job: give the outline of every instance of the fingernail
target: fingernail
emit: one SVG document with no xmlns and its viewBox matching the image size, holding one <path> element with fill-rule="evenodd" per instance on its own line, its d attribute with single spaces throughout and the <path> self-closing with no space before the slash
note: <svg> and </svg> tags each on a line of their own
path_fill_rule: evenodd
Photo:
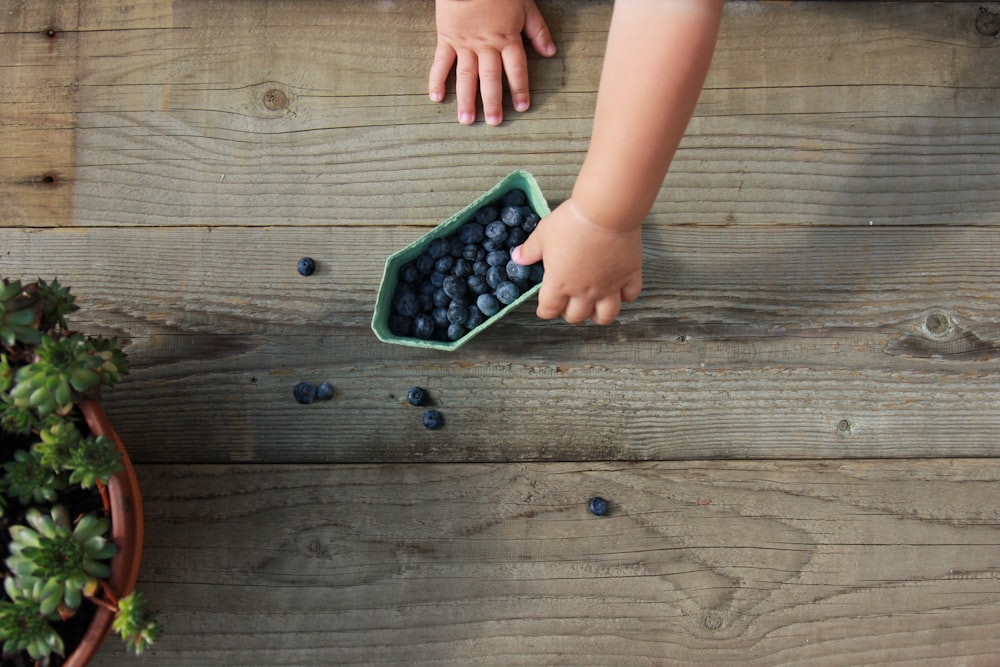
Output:
<svg viewBox="0 0 1000 667">
<path fill-rule="evenodd" d="M 502 117 L 497 115 L 490 115 L 485 118 L 488 125 L 498 125 L 502 122 Z"/>
<path fill-rule="evenodd" d="M 430 99 L 435 102 L 439 102 L 443 100 L 443 95 L 438 91 L 431 91 L 430 94 Z"/>
<path fill-rule="evenodd" d="M 520 264 L 520 245 L 511 250 L 510 255 L 511 260 L 516 263 Z"/>
<path fill-rule="evenodd" d="M 515 110 L 519 112 L 525 112 L 529 107 L 529 103 L 521 101 L 515 104 Z"/>
<path fill-rule="evenodd" d="M 545 51 L 546 55 L 550 56 L 555 55 L 556 51 L 556 47 L 554 44 L 550 44 L 546 47 Z"/>
<path fill-rule="evenodd" d="M 459 115 L 459 122 L 463 124 L 472 124 L 474 121 L 474 116 L 470 113 L 464 112 Z"/>
</svg>

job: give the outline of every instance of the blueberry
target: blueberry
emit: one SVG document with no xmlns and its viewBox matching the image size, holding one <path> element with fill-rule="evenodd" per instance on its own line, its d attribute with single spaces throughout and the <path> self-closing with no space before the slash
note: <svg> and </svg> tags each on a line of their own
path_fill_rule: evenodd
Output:
<svg viewBox="0 0 1000 667">
<path fill-rule="evenodd" d="M 415 386 L 407 391 L 407 400 L 411 405 L 419 407 L 425 405 L 428 398 L 426 390 L 418 386 Z"/>
<path fill-rule="evenodd" d="M 528 235 L 521 227 L 516 227 L 509 230 L 507 237 L 505 240 L 505 244 L 507 248 L 511 249 L 520 245 L 526 241 Z"/>
<path fill-rule="evenodd" d="M 389 318 L 389 326 L 390 330 L 394 335 L 401 336 L 410 336 L 412 329 L 412 319 L 394 312 Z"/>
<path fill-rule="evenodd" d="M 316 397 L 316 388 L 311 384 L 307 382 L 299 382 L 293 389 L 293 395 L 298 403 L 303 404 L 312 404 Z"/>
<path fill-rule="evenodd" d="M 423 280 L 420 284 L 418 288 L 418 295 L 424 295 L 433 296 L 434 292 L 438 289 L 428 280 Z"/>
<path fill-rule="evenodd" d="M 411 317 L 419 311 L 419 303 L 415 293 L 408 291 L 397 292 L 393 304 L 393 308 L 397 314 L 407 317 Z"/>
<path fill-rule="evenodd" d="M 442 308 L 446 308 L 450 303 L 452 298 L 446 293 L 443 288 L 437 288 L 433 296 L 433 302 L 435 307 Z"/>
<path fill-rule="evenodd" d="M 468 317 L 468 308 L 462 303 L 453 301 L 447 310 L 447 316 L 450 323 L 455 324 L 464 324 Z"/>
<path fill-rule="evenodd" d="M 436 328 L 445 329 L 450 323 L 448 316 L 448 311 L 447 307 L 440 307 L 434 309 L 432 312 L 432 317 Z"/>
<path fill-rule="evenodd" d="M 509 251 L 504 250 L 497 250 L 487 253 L 486 262 L 492 266 L 505 266 L 510 259 Z"/>
<path fill-rule="evenodd" d="M 497 209 L 491 206 L 484 206 L 477 211 L 475 215 L 476 222 L 485 225 L 492 221 L 497 219 L 498 214 Z"/>
<path fill-rule="evenodd" d="M 592 497 L 588 503 L 588 508 L 591 513 L 598 516 L 603 516 L 607 514 L 609 509 L 607 501 L 600 497 Z"/>
<path fill-rule="evenodd" d="M 315 272 L 316 266 L 316 261 L 309 257 L 303 257 L 298 261 L 297 268 L 298 273 L 303 276 L 310 276 Z"/>
<path fill-rule="evenodd" d="M 419 281 L 420 273 L 414 263 L 408 263 L 402 267 L 400 271 L 400 279 L 405 283 L 411 284 Z"/>
<path fill-rule="evenodd" d="M 450 246 L 449 241 L 444 238 L 437 238 L 432 241 L 427 250 L 427 254 L 433 259 L 436 260 L 448 254 Z"/>
<path fill-rule="evenodd" d="M 481 311 L 484 316 L 490 317 L 496 314 L 502 308 L 496 297 L 492 294 L 482 294 L 477 299 L 476 304 L 477 308 Z"/>
<path fill-rule="evenodd" d="M 473 264 L 473 271 L 475 275 L 481 276 L 485 276 L 491 267 L 484 259 L 477 261 Z M 484 257 L 485 259 L 485 252 Z"/>
<path fill-rule="evenodd" d="M 525 204 L 527 200 L 526 195 L 521 189 L 512 189 L 503 195 L 501 199 L 501 204 L 504 206 L 521 206 Z"/>
<path fill-rule="evenodd" d="M 491 266 L 486 275 L 486 280 L 489 287 L 494 290 L 503 282 L 507 279 L 505 267 L 497 266 Z"/>
<path fill-rule="evenodd" d="M 420 313 L 429 313 L 435 306 L 433 298 L 433 295 L 420 293 L 417 297 L 419 306 Z"/>
<path fill-rule="evenodd" d="M 481 243 L 484 238 L 484 224 L 477 222 L 468 222 L 459 229 L 458 237 L 461 242 L 467 245 Z"/>
<path fill-rule="evenodd" d="M 446 334 L 448 341 L 456 341 L 463 337 L 467 333 L 468 329 L 463 324 L 453 323 L 448 326 Z"/>
<path fill-rule="evenodd" d="M 419 272 L 424 275 L 430 275 L 434 269 L 435 259 L 430 254 L 425 252 L 417 258 L 415 264 Z"/>
<path fill-rule="evenodd" d="M 537 262 L 531 266 L 531 275 L 530 280 L 533 284 L 537 284 L 542 282 L 544 274 L 544 268 L 542 262 Z"/>
<path fill-rule="evenodd" d="M 448 253 L 453 258 L 461 257 L 464 249 L 465 244 L 454 234 L 448 237 L 449 247 Z"/>
<path fill-rule="evenodd" d="M 524 219 L 521 227 L 525 232 L 529 234 L 535 230 L 541 218 L 534 212 L 531 212 L 524 215 Z"/>
<path fill-rule="evenodd" d="M 449 255 L 446 255 L 435 261 L 435 272 L 448 273 L 452 268 L 455 259 Z"/>
<path fill-rule="evenodd" d="M 503 242 L 507 236 L 508 230 L 502 221 L 493 221 L 487 225 L 485 231 L 486 237 L 496 242 Z"/>
<path fill-rule="evenodd" d="M 506 264 L 506 274 L 512 281 L 521 282 L 529 280 L 532 270 L 530 265 L 523 265 L 517 264 L 513 259 Z"/>
<path fill-rule="evenodd" d="M 415 337 L 423 339 L 429 339 L 434 335 L 435 321 L 431 314 L 421 313 L 414 317 L 413 332 Z"/>
<path fill-rule="evenodd" d="M 481 310 L 475 305 L 471 305 L 467 307 L 468 312 L 468 316 L 464 325 L 467 329 L 471 330 L 476 328 L 485 321 L 485 317 Z"/>
<path fill-rule="evenodd" d="M 472 262 L 464 258 L 455 259 L 455 262 L 452 268 L 452 274 L 462 278 L 466 278 L 473 274 Z"/>
<path fill-rule="evenodd" d="M 471 262 L 477 262 L 485 259 L 486 251 L 480 244 L 468 244 L 463 251 L 463 258 Z"/>
<path fill-rule="evenodd" d="M 505 239 L 503 240 L 496 240 L 488 238 L 482 243 L 482 247 L 487 254 L 493 251 L 504 250 L 506 247 Z"/>
<path fill-rule="evenodd" d="M 442 287 L 446 274 L 438 271 L 435 271 L 431 274 L 430 279 L 431 283 L 436 287 Z"/>
<path fill-rule="evenodd" d="M 458 276 L 450 275 L 445 277 L 442 288 L 446 295 L 453 299 L 462 298 L 465 294 L 467 286 L 465 280 Z"/>
<path fill-rule="evenodd" d="M 506 305 L 511 303 L 517 299 L 520 295 L 520 290 L 517 285 L 509 281 L 505 281 L 496 288 L 495 293 L 497 300 Z"/>
<path fill-rule="evenodd" d="M 424 412 L 422 419 L 423 425 L 427 428 L 433 430 L 440 428 L 443 424 L 443 417 L 441 413 L 434 409 L 429 409 Z"/>
<path fill-rule="evenodd" d="M 484 277 L 479 275 L 471 275 L 467 280 L 467 291 L 476 296 L 487 293 L 490 289 L 489 285 Z"/>
<path fill-rule="evenodd" d="M 315 393 L 315 398 L 319 400 L 331 400 L 335 394 L 334 388 L 331 383 L 323 381 L 317 385 Z"/>
<path fill-rule="evenodd" d="M 523 216 L 521 208 L 514 206 L 507 206 L 501 210 L 501 221 L 508 227 L 519 227 L 523 222 Z"/>
</svg>

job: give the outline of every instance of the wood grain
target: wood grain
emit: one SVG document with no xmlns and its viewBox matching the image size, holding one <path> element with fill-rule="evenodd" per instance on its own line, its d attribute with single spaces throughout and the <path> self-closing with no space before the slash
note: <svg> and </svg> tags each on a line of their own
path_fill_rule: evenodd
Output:
<svg viewBox="0 0 1000 667">
<path fill-rule="evenodd" d="M 989 665 L 998 653 L 1000 468 L 994 461 L 944 460 L 931 462 L 900 461 L 771 463 L 693 462 L 682 464 L 550 464 L 296 467 L 278 466 L 139 466 L 147 517 L 147 538 L 141 586 L 162 612 L 165 634 L 144 665 L 630 665 Z M 612 511 L 601 519 L 586 512 L 588 497 L 607 497 Z M 131 665 L 115 646 L 104 647 L 101 665 Z"/>
<path fill-rule="evenodd" d="M 561 51 L 553 60 L 531 57 L 534 109 L 496 128 L 457 125 L 453 97 L 440 106 L 426 101 L 426 74 L 435 42 L 431 2 L 380 4 L 324 1 L 211 3 L 88 2 L 76 40 L 73 94 L 78 96 L 75 224 L 91 226 L 230 225 L 432 225 L 516 167 L 536 172 L 544 189 L 555 201 L 567 197 L 585 152 L 611 3 L 548 2 L 546 10 Z M 980 3 L 734 3 L 728 6 L 718 50 L 700 105 L 653 213 L 651 224 L 831 225 L 857 223 L 995 225 L 1000 212 L 997 125 L 997 41 L 974 30 Z M 32 81 L 42 99 L 64 93 L 64 82 Z"/>
<path fill-rule="evenodd" d="M 730 457 L 976 456 L 997 454 L 1000 329 L 996 308 L 1000 271 L 995 232 L 978 228 L 863 228 L 837 229 L 684 228 L 647 234 L 646 292 L 612 327 L 578 327 L 535 319 L 530 303 L 452 355 L 378 343 L 369 327 L 383 257 L 410 240 L 415 230 L 388 228 L 375 237 L 370 228 L 182 229 L 0 231 L 0 272 L 24 278 L 52 275 L 73 286 L 84 308 L 73 321 L 85 329 L 123 338 L 134 372 L 106 400 L 136 461 L 267 462 L 583 460 Z M 430 389 L 449 424 L 431 434 L 419 426 L 419 411 L 403 406 L 403 395 L 415 383 Z M 339 390 L 333 403 L 305 408 L 292 401 L 291 387 L 300 381 L 331 381 Z M 318 260 L 318 272 L 307 280 L 294 271 L 297 258 L 308 253 Z"/>
</svg>

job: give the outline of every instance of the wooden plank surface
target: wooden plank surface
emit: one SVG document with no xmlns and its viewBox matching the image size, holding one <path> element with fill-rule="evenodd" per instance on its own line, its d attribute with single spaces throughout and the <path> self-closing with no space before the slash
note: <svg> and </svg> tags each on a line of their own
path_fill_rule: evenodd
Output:
<svg viewBox="0 0 1000 667">
<path fill-rule="evenodd" d="M 79 225 L 383 225 L 388 220 L 429 226 L 454 211 L 515 166 L 535 171 L 552 200 L 565 199 L 585 151 L 611 2 L 551 1 L 545 7 L 561 51 L 554 60 L 531 59 L 535 108 L 498 128 L 457 126 L 452 102 L 436 106 L 426 101 L 426 74 L 434 43 L 432 2 L 370 4 L 319 0 L 224 3 L 92 0 L 82 3 L 80 26 L 51 53 L 68 71 L 63 80 L 34 79 L 30 89 L 37 100 L 72 93 L 77 147 L 74 222 Z M 875 220 L 883 224 L 995 224 L 1000 207 L 997 127 L 997 38 L 976 32 L 980 3 L 778 3 L 730 2 L 716 57 L 702 100 L 653 216 L 652 224 L 830 225 Z M 5 52 L 19 55 L 26 40 L 34 44 L 48 19 L 38 15 L 32 33 L 4 32 Z M 21 224 L 44 224 L 45 218 L 31 217 Z"/>
<path fill-rule="evenodd" d="M 108 408 L 137 461 L 263 462 L 466 461 L 855 456 L 977 456 L 998 454 L 1000 327 L 996 307 L 1000 270 L 996 231 L 973 227 L 938 229 L 864 226 L 848 230 L 683 228 L 647 234 L 646 291 L 612 328 L 578 327 L 535 319 L 531 303 L 453 355 L 379 344 L 368 329 L 383 256 L 414 235 L 411 229 L 391 229 L 380 245 L 364 229 L 205 229 L 0 231 L 0 271 L 6 274 L 55 274 L 77 290 L 84 306 L 77 318 L 84 328 L 122 337 L 135 367 L 123 388 L 108 395 Z M 428 388 L 448 422 L 440 432 L 424 432 L 417 411 L 402 400 L 415 383 Z M 299 381 L 331 381 L 339 391 L 333 403 L 303 407 L 294 402 L 290 389 Z M 319 261 L 318 273 L 306 280 L 295 272 L 296 259 L 307 252 Z"/>
<path fill-rule="evenodd" d="M 992 460 L 779 463 L 709 462 L 637 464 L 548 464 L 384 466 L 139 466 L 147 520 L 147 540 L 140 584 L 161 612 L 166 633 L 143 664 L 162 666 L 217 665 L 620 665 L 632 667 L 679 665 L 921 665 L 993 665 L 1000 650 L 1000 514 L 1000 465 Z M 592 495 L 605 496 L 612 508 L 607 517 L 590 516 L 585 505 Z M 101 653 L 101 666 L 135 665 L 111 644 Z"/>
</svg>

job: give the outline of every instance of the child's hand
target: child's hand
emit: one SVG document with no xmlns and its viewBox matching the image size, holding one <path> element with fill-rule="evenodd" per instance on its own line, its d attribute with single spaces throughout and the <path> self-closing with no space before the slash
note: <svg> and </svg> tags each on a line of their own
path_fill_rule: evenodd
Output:
<svg viewBox="0 0 1000 667">
<path fill-rule="evenodd" d="M 571 323 L 578 323 L 589 319 L 598 324 L 609 324 L 617 317 L 622 302 L 635 301 L 642 287 L 642 244 L 641 227 L 627 230 L 610 230 L 590 222 L 579 210 L 571 198 L 562 204 L 541 222 L 524 244 L 514 250 L 511 257 L 520 264 L 531 264 L 543 258 L 545 271 L 536 312 L 542 319 L 562 318 Z"/>
<path fill-rule="evenodd" d="M 525 112 L 530 104 L 526 55 L 521 36 L 523 31 L 537 52 L 544 56 L 553 56 L 556 49 L 546 24 L 533 0 L 436 0 L 436 17 L 438 42 L 429 78 L 429 96 L 434 101 L 443 101 L 446 80 L 451 68 L 456 65 L 456 91 L 459 123 L 471 124 L 475 121 L 477 88 L 481 89 L 485 117 L 488 124 L 497 126 L 502 120 L 502 81 L 505 73 L 510 87 L 514 109 Z"/>
</svg>

